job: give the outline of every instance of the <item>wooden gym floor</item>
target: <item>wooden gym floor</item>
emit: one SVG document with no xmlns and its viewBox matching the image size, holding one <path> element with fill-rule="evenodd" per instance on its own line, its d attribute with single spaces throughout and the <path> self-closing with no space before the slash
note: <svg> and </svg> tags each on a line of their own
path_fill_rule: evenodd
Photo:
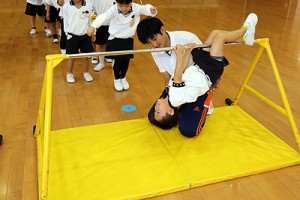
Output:
<svg viewBox="0 0 300 200">
<path fill-rule="evenodd" d="M 46 38 L 41 21 L 37 19 L 37 35 L 33 36 L 29 35 L 30 28 L 29 17 L 24 14 L 25 6 L 25 0 L 2 1 L 0 11 L 1 16 L 0 49 L 0 131 L 4 138 L 0 151 L 0 200 L 38 200 L 37 179 L 37 153 L 36 142 L 32 132 L 32 128 L 36 121 L 45 67 L 45 55 L 60 53 L 59 46 L 52 43 L 52 38 Z M 170 0 L 150 1 L 144 0 L 143 4 L 150 3 L 156 6 L 159 12 L 158 17 L 162 19 L 167 30 L 185 30 L 193 32 L 204 41 L 212 29 L 235 29 L 240 27 L 248 13 L 253 12 L 257 13 L 259 17 L 256 38 L 269 38 L 273 52 L 298 128 L 300 127 L 300 91 L 299 87 L 300 65 L 300 2 L 296 0 L 251 1 L 227 0 Z M 113 75 L 110 63 L 100 72 L 93 72 L 93 64 L 90 64 L 90 71 L 95 80 L 91 83 L 86 83 L 82 76 L 82 68 L 78 59 L 74 72 L 77 79 L 75 84 L 67 84 L 65 80 L 66 66 L 65 60 L 54 71 L 52 129 L 58 129 L 104 123 L 146 117 L 149 108 L 163 89 L 163 80 L 149 54 L 137 54 L 131 62 L 127 76 L 131 88 L 125 92 L 116 92 L 113 87 Z M 286 199 L 293 200 L 300 199 L 300 166 L 295 166 L 278 170 L 201 187 L 190 190 L 152 198 L 154 200 L 235 199 L 270 199 L 277 200 Z M 214 107 L 225 106 L 224 99 L 228 97 L 233 99 L 243 80 L 257 50 L 258 46 L 250 47 L 243 45 L 225 47 L 225 53 L 231 64 L 226 70 L 220 86 L 214 96 Z M 297 148 L 291 129 L 286 119 L 281 114 L 260 102 L 250 94 L 243 94 L 239 105 L 292 147 Z M 263 56 L 260 62 L 260 67 L 256 69 L 250 83 L 254 87 L 277 103 L 282 104 L 267 57 Z M 121 105 L 134 104 L 139 109 L 132 113 L 125 113 L 120 110 Z M 151 47 L 141 45 L 136 38 L 135 43 L 135 49 Z"/>
</svg>

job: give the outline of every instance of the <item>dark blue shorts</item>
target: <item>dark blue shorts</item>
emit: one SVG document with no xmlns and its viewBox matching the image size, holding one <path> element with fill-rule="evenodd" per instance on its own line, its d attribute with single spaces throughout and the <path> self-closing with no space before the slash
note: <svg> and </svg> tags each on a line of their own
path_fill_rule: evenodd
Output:
<svg viewBox="0 0 300 200">
<path fill-rule="evenodd" d="M 96 34 L 96 39 L 94 43 L 98 45 L 105 45 L 107 42 L 109 35 L 108 30 L 109 26 L 101 26 L 97 29 Z"/>
<path fill-rule="evenodd" d="M 91 40 L 91 36 L 90 38 L 87 34 L 85 35 L 80 36 L 68 33 L 72 36 L 72 37 L 66 41 L 66 53 L 69 54 L 75 54 L 79 53 L 79 49 L 81 53 L 87 53 L 92 52 L 94 51 Z"/>
<path fill-rule="evenodd" d="M 45 16 L 46 14 L 45 5 L 34 5 L 27 2 L 25 12 L 26 15 L 33 16 L 37 16 L 35 15 L 41 16 Z"/>
</svg>

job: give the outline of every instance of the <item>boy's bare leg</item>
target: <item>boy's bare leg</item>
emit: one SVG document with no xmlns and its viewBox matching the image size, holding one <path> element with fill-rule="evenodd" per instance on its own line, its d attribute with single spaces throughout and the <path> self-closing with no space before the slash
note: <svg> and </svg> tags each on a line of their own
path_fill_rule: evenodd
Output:
<svg viewBox="0 0 300 200">
<path fill-rule="evenodd" d="M 68 73 L 72 74 L 73 72 L 73 68 L 75 61 L 75 59 L 74 58 L 70 58 L 69 60 L 68 58 L 67 65 L 67 73 Z"/>
<path fill-rule="evenodd" d="M 208 38 L 213 40 L 208 42 L 211 42 L 210 53 L 211 56 L 223 56 L 223 52 L 224 44 L 228 42 L 243 42 L 243 36 L 246 32 L 246 29 L 242 27 L 240 29 L 232 31 L 215 30 L 211 33 L 213 37 Z"/>
</svg>

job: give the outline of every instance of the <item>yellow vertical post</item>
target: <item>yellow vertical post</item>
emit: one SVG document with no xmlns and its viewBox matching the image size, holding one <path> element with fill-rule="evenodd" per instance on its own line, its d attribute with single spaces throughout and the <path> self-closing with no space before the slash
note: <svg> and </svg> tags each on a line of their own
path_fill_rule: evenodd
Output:
<svg viewBox="0 0 300 200">
<path fill-rule="evenodd" d="M 260 47 L 254 58 L 250 68 L 240 88 L 237 94 L 233 103 L 235 105 L 237 104 L 239 100 L 242 93 L 243 93 L 244 89 L 248 82 L 258 62 L 258 61 L 262 54 L 264 50 L 264 47 L 260 46 Z M 255 44 L 256 43 L 259 41 L 255 40 Z"/>
<path fill-rule="evenodd" d="M 45 99 L 44 104 L 44 121 L 43 142 L 42 147 L 43 151 L 42 158 L 42 164 L 41 168 L 42 173 L 41 178 L 41 187 L 40 198 L 41 200 L 45 200 L 47 199 L 48 191 L 48 186 L 49 164 L 49 149 L 50 141 L 51 121 L 52 99 L 53 74 L 53 69 L 64 59 L 69 57 L 67 55 L 61 56 L 63 55 L 53 55 L 51 56 L 46 56 L 47 64 L 46 63 L 45 83 L 44 94 L 42 91 L 42 97 Z M 43 103 L 41 103 L 41 106 L 43 106 Z"/>
</svg>

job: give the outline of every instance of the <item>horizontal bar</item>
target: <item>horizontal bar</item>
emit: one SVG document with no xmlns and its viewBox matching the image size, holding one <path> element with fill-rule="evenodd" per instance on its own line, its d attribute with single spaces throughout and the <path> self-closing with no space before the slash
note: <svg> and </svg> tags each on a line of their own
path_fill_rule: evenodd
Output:
<svg viewBox="0 0 300 200">
<path fill-rule="evenodd" d="M 174 47 L 165 47 L 163 48 L 154 48 L 148 49 L 130 50 L 117 51 L 99 52 L 84 53 L 74 54 L 68 54 L 69 58 L 90 57 L 95 56 L 99 56 L 118 55 L 134 54 L 143 53 L 155 52 L 168 51 L 173 51 L 174 49 Z M 197 44 L 196 47 L 201 48 L 207 48 L 211 47 L 211 45 L 205 44 Z M 225 45 L 232 45 L 241 44 L 243 43 L 233 42 L 231 43 L 225 43 Z"/>
</svg>

